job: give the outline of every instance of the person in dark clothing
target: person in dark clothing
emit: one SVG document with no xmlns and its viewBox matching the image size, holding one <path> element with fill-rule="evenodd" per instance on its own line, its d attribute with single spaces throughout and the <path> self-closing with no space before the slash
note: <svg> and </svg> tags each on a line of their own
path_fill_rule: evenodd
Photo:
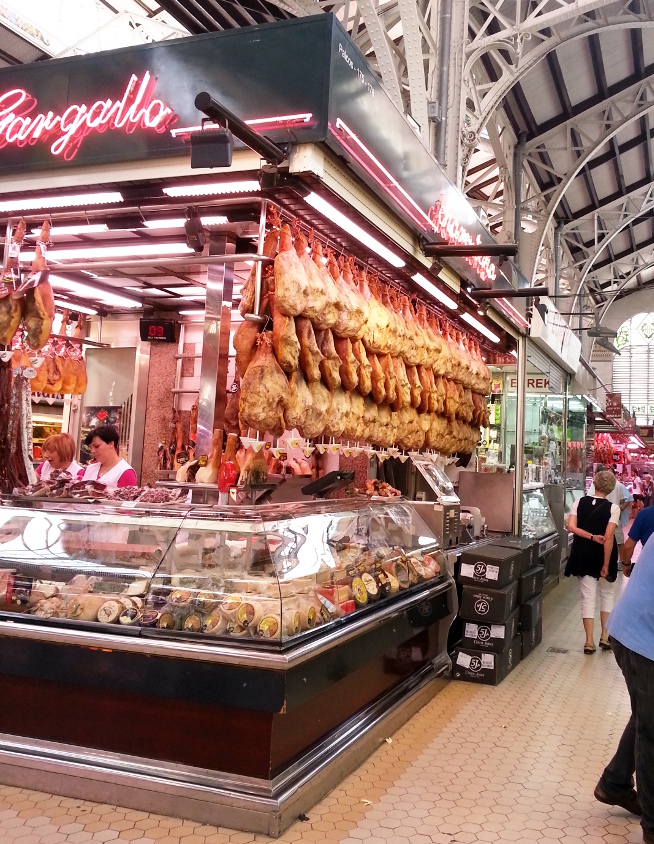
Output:
<svg viewBox="0 0 654 844">
<path fill-rule="evenodd" d="M 577 576 L 580 585 L 582 619 L 586 637 L 584 654 L 593 654 L 596 650 L 593 637 L 596 596 L 599 582 L 601 631 L 600 648 L 610 650 L 606 625 L 613 606 L 614 596 L 614 584 L 617 577 L 618 547 L 615 538 L 615 531 L 620 519 L 620 508 L 606 499 L 616 485 L 615 475 L 609 469 L 596 472 L 594 480 L 594 496 L 586 495 L 575 502 L 569 515 L 568 530 L 575 535 L 564 576 Z"/>
</svg>

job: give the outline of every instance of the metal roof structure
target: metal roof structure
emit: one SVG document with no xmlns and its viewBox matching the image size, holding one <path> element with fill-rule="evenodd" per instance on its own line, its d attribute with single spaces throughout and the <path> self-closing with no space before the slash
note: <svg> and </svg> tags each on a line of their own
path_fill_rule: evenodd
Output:
<svg viewBox="0 0 654 844">
<path fill-rule="evenodd" d="M 512 169 L 516 146 L 522 141 L 524 177 L 518 212 L 529 235 L 520 266 L 535 284 L 546 279 L 553 289 L 555 227 L 561 236 L 563 276 L 560 290 L 582 291 L 585 313 L 608 307 L 613 299 L 654 282 L 654 203 L 651 111 L 654 107 L 654 0 L 388 0 L 93 0 L 89 0 L 98 14 L 98 30 L 55 50 L 8 13 L 8 0 L 0 4 L 0 63 L 42 60 L 50 55 L 106 48 L 99 34 L 127 22 L 119 36 L 145 40 L 220 30 L 333 11 L 379 75 L 393 102 L 417 124 L 425 142 L 433 146 L 434 116 L 447 100 L 447 147 L 443 164 L 464 189 L 491 230 L 501 240 L 513 240 L 515 206 Z M 452 26 L 449 53 L 449 92 L 439 92 L 439 36 L 444 26 Z"/>
</svg>

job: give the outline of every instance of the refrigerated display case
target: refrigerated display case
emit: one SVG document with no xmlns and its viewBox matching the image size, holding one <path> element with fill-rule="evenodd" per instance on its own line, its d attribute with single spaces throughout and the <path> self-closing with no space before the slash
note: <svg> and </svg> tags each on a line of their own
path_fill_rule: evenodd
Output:
<svg viewBox="0 0 654 844">
<path fill-rule="evenodd" d="M 277 836 L 445 683 L 450 670 L 446 635 L 457 608 L 455 588 L 438 541 L 410 502 L 350 500 L 278 506 L 210 508 L 186 507 L 136 509 L 43 500 L 26 506 L 0 506 L 0 671 L 4 700 L 0 754 L 1 781 L 38 786 L 73 796 L 105 800 L 107 783 L 118 803 Z"/>
<path fill-rule="evenodd" d="M 559 532 L 542 484 L 525 484 L 523 493 L 522 536 L 539 540 L 539 558 L 545 569 L 545 588 L 549 589 L 558 582 L 561 560 Z"/>
</svg>

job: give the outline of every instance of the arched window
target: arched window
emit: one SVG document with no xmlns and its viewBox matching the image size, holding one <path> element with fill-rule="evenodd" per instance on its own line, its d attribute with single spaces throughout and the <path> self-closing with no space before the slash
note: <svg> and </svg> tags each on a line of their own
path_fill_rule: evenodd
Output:
<svg viewBox="0 0 654 844">
<path fill-rule="evenodd" d="M 621 394 L 623 403 L 636 417 L 637 425 L 654 425 L 654 313 L 639 313 L 620 325 L 615 343 L 621 354 L 615 357 L 613 363 L 613 390 Z"/>
</svg>

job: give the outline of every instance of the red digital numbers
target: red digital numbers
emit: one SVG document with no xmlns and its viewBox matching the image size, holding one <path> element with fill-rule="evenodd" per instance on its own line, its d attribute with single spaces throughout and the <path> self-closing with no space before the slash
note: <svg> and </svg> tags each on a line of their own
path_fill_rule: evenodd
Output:
<svg viewBox="0 0 654 844">
<path fill-rule="evenodd" d="M 148 329 L 148 337 L 154 339 L 163 338 L 165 334 L 163 325 L 150 325 Z"/>
</svg>

